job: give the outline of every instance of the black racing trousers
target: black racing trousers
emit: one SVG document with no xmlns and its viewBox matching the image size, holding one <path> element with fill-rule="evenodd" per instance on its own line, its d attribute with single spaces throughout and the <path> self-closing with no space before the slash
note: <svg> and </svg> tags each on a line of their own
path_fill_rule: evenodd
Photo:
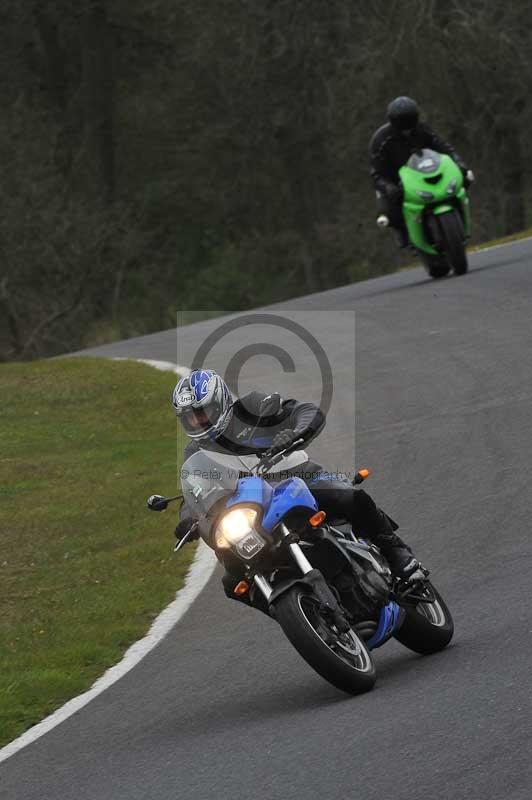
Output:
<svg viewBox="0 0 532 800">
<path fill-rule="evenodd" d="M 368 493 L 361 489 L 356 489 L 348 484 L 338 481 L 319 481 L 309 486 L 317 502 L 319 509 L 326 512 L 328 520 L 345 521 L 349 522 L 357 535 L 370 540 L 377 540 L 382 532 L 383 522 L 382 517 L 383 513 L 376 505 L 374 501 Z"/>
</svg>

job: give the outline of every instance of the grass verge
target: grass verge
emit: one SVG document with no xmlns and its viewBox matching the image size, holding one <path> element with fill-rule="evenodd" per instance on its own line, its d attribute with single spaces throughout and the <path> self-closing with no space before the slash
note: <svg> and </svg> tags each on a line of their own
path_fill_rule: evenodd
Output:
<svg viewBox="0 0 532 800">
<path fill-rule="evenodd" d="M 1 403 L 0 494 L 0 745 L 8 742 L 68 700 L 87 689 L 106 669 L 118 661 L 129 645 L 144 635 L 161 609 L 172 601 L 185 576 L 195 550 L 185 547 L 176 559 L 172 553 L 173 512 L 150 515 L 144 502 L 155 491 L 172 493 L 177 482 L 176 443 L 169 397 L 176 376 L 133 362 L 78 358 L 0 366 Z M 184 442 L 178 437 L 177 454 L 182 454 Z"/>
<path fill-rule="evenodd" d="M 529 228 L 522 231 L 501 237 L 497 239 L 487 241 L 467 248 L 469 253 L 471 253 L 487 249 L 496 246 L 532 237 L 532 228 Z"/>
<path fill-rule="evenodd" d="M 468 254 L 470 254 L 492 248 L 493 247 L 532 237 L 532 228 L 529 228 L 517 233 L 501 237 L 497 239 L 491 240 L 467 247 Z M 400 267 L 396 271 L 400 272 L 422 267 L 422 263 L 418 255 L 418 260 L 404 265 Z"/>
</svg>

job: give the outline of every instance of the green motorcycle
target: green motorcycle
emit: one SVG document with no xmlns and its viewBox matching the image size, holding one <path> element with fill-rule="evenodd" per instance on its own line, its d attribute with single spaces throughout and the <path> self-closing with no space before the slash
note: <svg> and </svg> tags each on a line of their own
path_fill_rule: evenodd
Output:
<svg viewBox="0 0 532 800">
<path fill-rule="evenodd" d="M 403 188 L 403 212 L 410 242 L 422 259 L 429 274 L 434 278 L 444 277 L 452 269 L 456 275 L 466 274 L 468 266 L 465 241 L 470 235 L 471 226 L 469 202 L 464 185 L 464 178 L 461 170 L 451 157 L 428 149 L 412 154 L 406 165 L 398 171 Z"/>
</svg>

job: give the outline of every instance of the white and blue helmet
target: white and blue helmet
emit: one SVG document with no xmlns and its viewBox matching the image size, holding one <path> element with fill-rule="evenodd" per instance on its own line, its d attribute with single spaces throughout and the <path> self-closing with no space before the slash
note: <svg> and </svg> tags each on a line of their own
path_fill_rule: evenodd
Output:
<svg viewBox="0 0 532 800">
<path fill-rule="evenodd" d="M 231 419 L 233 411 L 233 401 L 228 386 L 218 374 L 211 370 L 200 369 L 192 371 L 189 376 L 182 378 L 177 384 L 173 392 L 172 404 L 187 436 L 195 440 L 215 440 L 225 431 Z"/>
</svg>

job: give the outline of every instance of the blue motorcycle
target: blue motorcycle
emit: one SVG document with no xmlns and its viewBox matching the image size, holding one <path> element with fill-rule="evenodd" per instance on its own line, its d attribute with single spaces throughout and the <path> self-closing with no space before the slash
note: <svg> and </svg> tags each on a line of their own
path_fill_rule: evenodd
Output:
<svg viewBox="0 0 532 800">
<path fill-rule="evenodd" d="M 194 454 L 184 463 L 181 473 L 182 498 L 195 523 L 175 548 L 180 549 L 195 529 L 230 573 L 244 576 L 233 590 L 236 596 L 276 620 L 291 643 L 312 668 L 337 688 L 352 694 L 369 691 L 375 683 L 376 671 L 371 652 L 393 636 L 409 648 L 419 653 L 428 654 L 443 649 L 453 637 L 453 621 L 445 602 L 427 579 L 411 584 L 402 584 L 395 579 L 379 549 L 356 536 L 349 525 L 329 525 L 304 480 L 289 474 L 303 467 L 308 458 L 306 452 L 295 450 L 302 442 L 296 442 L 291 449 L 262 459 L 252 456 L 241 457 L 203 450 Z M 156 495 L 151 498 L 149 506 L 152 510 L 164 510 L 172 499 Z M 367 475 L 367 471 L 360 471 L 353 482 L 360 483 Z"/>
</svg>

